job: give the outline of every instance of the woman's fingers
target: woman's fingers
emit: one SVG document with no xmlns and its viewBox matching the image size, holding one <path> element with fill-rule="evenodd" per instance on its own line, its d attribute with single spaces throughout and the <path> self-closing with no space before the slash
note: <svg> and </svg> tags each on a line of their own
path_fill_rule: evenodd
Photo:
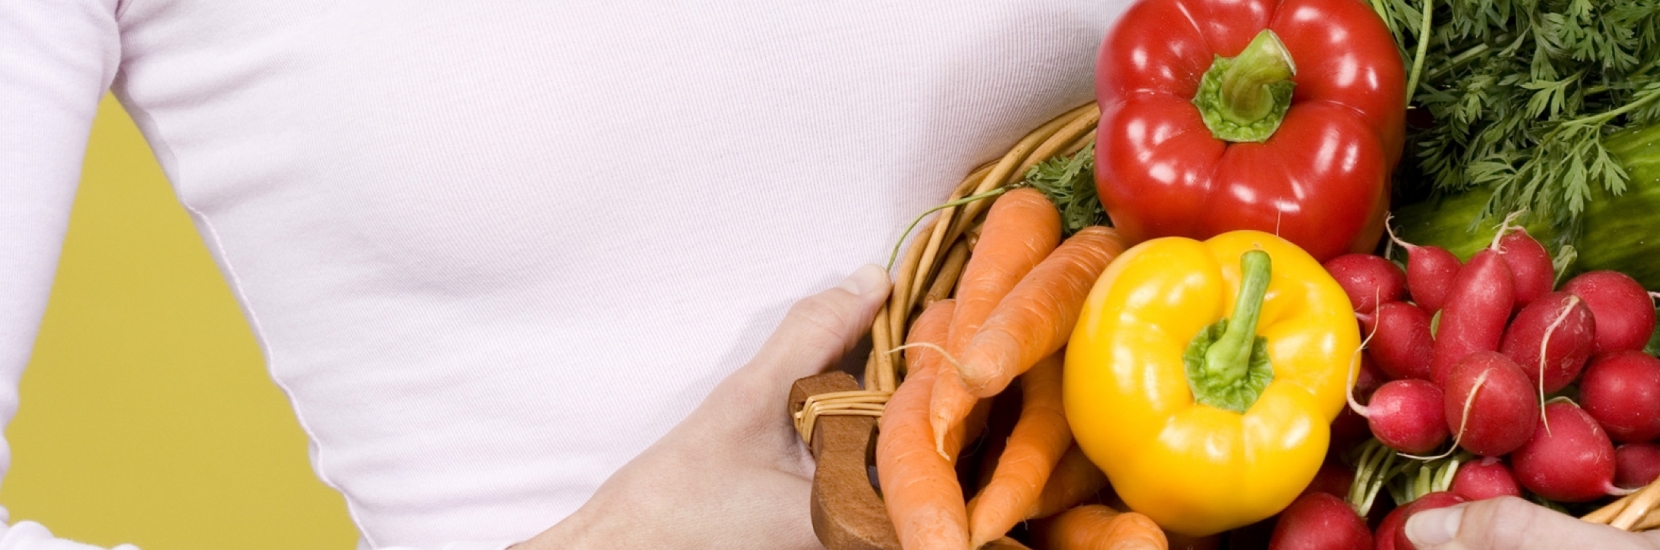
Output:
<svg viewBox="0 0 1660 550">
<path fill-rule="evenodd" d="M 1660 549 L 1660 540 L 1651 535 L 1631 533 L 1604 525 L 1590 523 L 1533 504 L 1516 497 L 1502 497 L 1443 508 L 1420 511 L 1412 515 L 1405 526 L 1406 535 L 1421 550 L 1488 549 L 1531 549 L 1592 548 L 1612 550 L 1627 549 Z"/>
</svg>

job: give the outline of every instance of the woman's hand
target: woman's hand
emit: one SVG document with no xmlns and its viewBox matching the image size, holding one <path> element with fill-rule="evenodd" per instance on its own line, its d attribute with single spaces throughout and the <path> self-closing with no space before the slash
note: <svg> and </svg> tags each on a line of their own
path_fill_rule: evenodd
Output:
<svg viewBox="0 0 1660 550">
<path fill-rule="evenodd" d="M 592 548 L 819 548 L 808 515 L 813 464 L 811 456 L 794 431 L 785 408 L 789 390 L 796 379 L 826 371 L 863 337 L 891 286 L 885 271 L 873 264 L 860 269 L 836 287 L 797 302 L 750 362 L 724 379 L 684 421 L 609 478 L 577 512 L 549 530 L 517 546 L 514 550 Z"/>
<path fill-rule="evenodd" d="M 1539 550 L 1573 548 L 1607 550 L 1636 549 L 1660 549 L 1660 535 L 1628 532 L 1604 525 L 1591 523 L 1556 512 L 1514 497 L 1503 497 L 1437 509 L 1425 510 L 1412 515 L 1405 526 L 1407 536 L 1420 550 L 1493 549 Z"/>
</svg>

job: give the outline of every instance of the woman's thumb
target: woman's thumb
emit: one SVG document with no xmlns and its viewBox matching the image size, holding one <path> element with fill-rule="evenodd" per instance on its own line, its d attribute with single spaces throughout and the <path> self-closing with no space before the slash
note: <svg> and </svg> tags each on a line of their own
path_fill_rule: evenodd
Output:
<svg viewBox="0 0 1660 550">
<path fill-rule="evenodd" d="M 1420 550 L 1455 549 L 1532 549 L 1591 548 L 1603 549 L 1654 548 L 1652 538 L 1580 520 L 1513 497 L 1501 497 L 1443 508 L 1419 511 L 1411 516 L 1404 527 L 1408 539 Z"/>
<path fill-rule="evenodd" d="M 891 286 L 886 271 L 873 263 L 860 268 L 834 287 L 796 302 L 789 310 L 776 330 L 757 353 L 755 366 L 769 369 L 786 384 L 795 379 L 819 373 L 836 362 L 869 332 L 873 319 L 888 295 Z"/>
</svg>

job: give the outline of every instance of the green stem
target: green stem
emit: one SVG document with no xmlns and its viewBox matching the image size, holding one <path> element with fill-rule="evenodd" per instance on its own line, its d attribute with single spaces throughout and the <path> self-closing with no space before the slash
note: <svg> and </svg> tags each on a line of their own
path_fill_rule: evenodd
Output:
<svg viewBox="0 0 1660 550">
<path fill-rule="evenodd" d="M 1480 43 L 1467 50 L 1449 59 L 1436 68 L 1429 71 L 1427 76 L 1431 79 L 1437 78 L 1455 69 L 1487 52 L 1491 48 L 1485 43 Z"/>
<path fill-rule="evenodd" d="M 1418 35 L 1418 42 L 1415 56 L 1407 87 L 1407 98 L 1410 105 L 1412 95 L 1415 94 L 1418 81 L 1422 72 L 1424 62 L 1432 35 L 1431 31 L 1433 8 L 1430 0 L 1424 0 L 1423 7 L 1423 16 Z"/>
<path fill-rule="evenodd" d="M 1600 125 L 1619 116 L 1644 107 L 1648 103 L 1660 98 L 1660 87 L 1643 93 L 1621 107 L 1601 113 L 1563 122 L 1562 125 L 1581 124 Z"/>
<path fill-rule="evenodd" d="M 1270 258 L 1266 252 L 1259 250 L 1250 250 L 1241 255 L 1242 273 L 1241 288 L 1233 311 L 1223 335 L 1207 349 L 1203 369 L 1216 381 L 1233 384 L 1245 378 L 1250 365 L 1250 357 L 1257 338 L 1256 329 L 1267 287 L 1271 277 Z"/>
<path fill-rule="evenodd" d="M 1274 108 L 1275 100 L 1269 86 L 1275 83 L 1287 80 L 1295 74 L 1295 66 L 1283 44 L 1271 30 L 1265 30 L 1258 34 L 1221 74 L 1222 115 L 1239 124 L 1251 124 L 1268 116 Z"/>
<path fill-rule="evenodd" d="M 1250 250 L 1241 255 L 1242 281 L 1232 316 L 1205 327 L 1190 342 L 1182 357 L 1190 388 L 1197 403 L 1242 414 L 1254 404 L 1274 377 L 1272 364 L 1268 356 L 1266 339 L 1256 334 L 1257 325 L 1272 270 L 1267 253 L 1260 250 Z"/>
<path fill-rule="evenodd" d="M 1231 58 L 1216 57 L 1212 65 L 1201 78 L 1199 90 L 1193 100 L 1207 126 L 1217 138 L 1235 142 L 1265 142 L 1278 127 L 1289 107 L 1294 82 L 1290 79 L 1296 74 L 1295 63 L 1275 33 L 1265 29 L 1254 38 L 1238 56 Z"/>
<path fill-rule="evenodd" d="M 961 198 L 934 207 L 921 213 L 909 224 L 896 243 L 891 253 L 887 266 L 888 271 L 892 271 L 901 247 L 909 233 L 929 214 L 948 208 L 998 196 L 1008 191 L 1012 187 L 1000 187 L 984 193 Z"/>
</svg>

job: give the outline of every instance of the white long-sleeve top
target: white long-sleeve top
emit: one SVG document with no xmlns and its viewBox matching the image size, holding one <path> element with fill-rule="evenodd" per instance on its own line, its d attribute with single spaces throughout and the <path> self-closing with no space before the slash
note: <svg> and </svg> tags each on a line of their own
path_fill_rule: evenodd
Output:
<svg viewBox="0 0 1660 550">
<path fill-rule="evenodd" d="M 886 255 L 906 221 L 942 199 L 970 168 L 999 155 L 1028 129 L 1092 98 L 1093 64 L 1100 39 L 1126 0 L 868 1 L 637 1 L 0 0 L 0 421 L 10 421 L 18 404 L 17 388 L 46 300 L 98 97 L 111 89 L 135 119 L 244 309 L 276 383 L 288 394 L 310 442 L 313 467 L 324 482 L 341 491 L 366 547 L 497 548 L 544 530 L 578 507 L 605 478 L 681 419 L 717 382 L 751 356 L 791 303 Z M 0 530 L 0 548 L 80 548 L 24 521 Z"/>
</svg>

